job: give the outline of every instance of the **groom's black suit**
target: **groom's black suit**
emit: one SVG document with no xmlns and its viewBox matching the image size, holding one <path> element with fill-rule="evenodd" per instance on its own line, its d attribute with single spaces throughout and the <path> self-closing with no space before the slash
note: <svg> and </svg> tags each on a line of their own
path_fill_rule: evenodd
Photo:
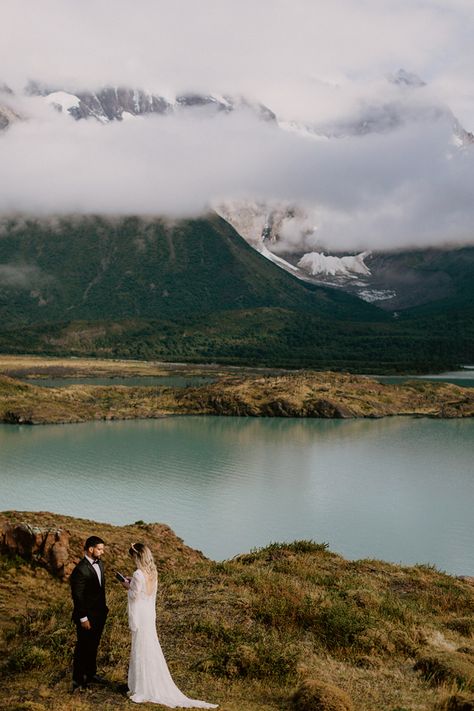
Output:
<svg viewBox="0 0 474 711">
<path fill-rule="evenodd" d="M 77 629 L 77 641 L 74 655 L 73 674 L 73 683 L 81 686 L 85 684 L 95 676 L 97 671 L 96 664 L 97 652 L 108 611 L 106 603 L 104 567 L 101 561 L 94 565 L 98 565 L 101 573 L 101 583 L 93 566 L 87 559 L 83 558 L 77 565 L 70 576 L 71 591 L 74 605 L 72 617 Z M 90 621 L 91 629 L 87 630 L 82 625 L 80 620 L 86 617 Z"/>
</svg>

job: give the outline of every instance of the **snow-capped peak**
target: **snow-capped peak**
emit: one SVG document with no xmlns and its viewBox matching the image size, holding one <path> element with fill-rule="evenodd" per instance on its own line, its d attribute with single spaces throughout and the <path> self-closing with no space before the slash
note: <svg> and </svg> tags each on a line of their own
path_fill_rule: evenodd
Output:
<svg viewBox="0 0 474 711">
<path fill-rule="evenodd" d="M 45 97 L 48 103 L 52 105 L 60 111 L 64 112 L 68 112 L 71 108 L 78 107 L 80 103 L 80 99 L 75 95 L 68 92 L 60 91 L 56 91 L 49 94 Z"/>
</svg>

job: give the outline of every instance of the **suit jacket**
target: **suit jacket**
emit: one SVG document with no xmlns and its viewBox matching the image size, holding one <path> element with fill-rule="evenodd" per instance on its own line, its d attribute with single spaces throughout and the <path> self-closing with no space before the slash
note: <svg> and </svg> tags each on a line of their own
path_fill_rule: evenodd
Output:
<svg viewBox="0 0 474 711">
<path fill-rule="evenodd" d="M 102 583 L 100 583 L 96 572 L 92 564 L 84 557 L 77 565 L 70 576 L 70 583 L 74 607 L 72 617 L 75 622 L 79 623 L 80 619 L 86 617 L 92 622 L 104 622 L 107 615 L 108 609 L 106 604 L 105 585 L 105 578 L 103 564 L 99 561 Z"/>
</svg>

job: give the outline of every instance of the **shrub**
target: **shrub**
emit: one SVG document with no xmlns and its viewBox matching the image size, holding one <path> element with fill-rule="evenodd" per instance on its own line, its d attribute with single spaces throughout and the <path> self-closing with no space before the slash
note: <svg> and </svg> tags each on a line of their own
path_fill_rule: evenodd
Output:
<svg viewBox="0 0 474 711">
<path fill-rule="evenodd" d="M 460 617 L 452 620 L 447 623 L 448 628 L 457 632 L 466 637 L 470 637 L 474 635 L 474 617 Z"/>
<path fill-rule="evenodd" d="M 197 667 L 204 671 L 208 671 L 218 676 L 230 677 L 269 678 L 283 680 L 294 675 L 299 658 L 298 648 L 288 640 L 282 641 L 275 631 L 250 639 L 248 634 L 235 627 L 226 627 L 222 625 L 209 623 L 200 623 L 194 627 L 195 631 L 205 633 L 213 642 L 213 653 L 207 658 L 198 663 Z"/>
<path fill-rule="evenodd" d="M 474 711 L 474 696 L 470 696 L 468 697 L 463 694 L 454 694 L 439 702 L 435 707 L 436 711 Z"/>
<path fill-rule="evenodd" d="M 50 660 L 50 655 L 48 651 L 27 642 L 23 644 L 11 654 L 8 660 L 8 667 L 10 671 L 17 672 L 25 671 L 40 668 L 46 665 Z"/>
<path fill-rule="evenodd" d="M 249 564 L 259 560 L 262 561 L 269 561 L 278 560 L 284 558 L 286 554 L 317 554 L 326 552 L 328 549 L 328 543 L 318 543 L 312 540 L 294 540 L 296 541 L 286 543 L 272 542 L 268 546 L 252 549 L 250 553 L 237 556 L 239 561 L 245 564 Z"/>
<path fill-rule="evenodd" d="M 292 703 L 296 711 L 353 711 L 353 705 L 349 697 L 344 691 L 337 687 L 316 680 L 306 679 L 299 687 L 292 697 Z"/>
<path fill-rule="evenodd" d="M 345 648 L 353 646 L 359 636 L 368 628 L 368 619 L 364 616 L 354 607 L 341 601 L 337 601 L 328 608 L 321 611 L 318 616 L 317 627 L 317 631 L 325 646 L 330 649 Z"/>
<path fill-rule="evenodd" d="M 434 684 L 449 683 L 455 682 L 462 688 L 474 689 L 474 665 L 465 655 L 456 653 L 440 652 L 422 657 L 418 660 L 414 667 L 415 671 L 420 671 L 425 678 Z"/>
<path fill-rule="evenodd" d="M 250 553 L 255 555 L 283 551 L 281 552 L 304 553 L 318 553 L 327 551 L 328 547 L 328 543 L 318 543 L 312 540 L 297 540 L 288 543 L 272 542 L 265 547 L 253 549 Z"/>
<path fill-rule="evenodd" d="M 293 626 L 303 629 L 314 628 L 319 618 L 319 605 L 317 600 L 310 596 L 293 580 L 257 580 L 253 582 L 258 591 L 252 604 L 254 618 L 267 626 L 282 630 L 287 630 Z"/>
</svg>

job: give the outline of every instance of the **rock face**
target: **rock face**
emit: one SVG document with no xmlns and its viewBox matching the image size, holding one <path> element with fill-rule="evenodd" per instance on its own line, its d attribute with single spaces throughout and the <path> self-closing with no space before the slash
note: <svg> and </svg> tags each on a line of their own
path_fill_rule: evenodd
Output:
<svg viewBox="0 0 474 711">
<path fill-rule="evenodd" d="M 76 120 L 92 118 L 104 123 L 152 114 L 165 115 L 175 113 L 183 109 L 204 108 L 212 112 L 230 113 L 235 110 L 245 109 L 251 111 L 261 120 L 275 122 L 277 116 L 264 104 L 251 102 L 240 96 L 216 96 L 196 93 L 179 95 L 175 97 L 169 98 L 140 89 L 121 86 L 106 86 L 97 91 L 72 93 L 61 89 L 54 89 L 31 81 L 26 88 L 26 93 L 31 96 L 42 96 L 58 111 L 69 114 Z"/>
<path fill-rule="evenodd" d="M 20 120 L 20 116 L 16 112 L 6 105 L 0 104 L 0 130 L 8 127 L 12 123 L 16 121 Z"/>
<path fill-rule="evenodd" d="M 207 559 L 200 551 L 190 548 L 166 524 L 138 522 L 124 526 L 115 526 L 85 519 L 80 519 L 47 512 L 27 512 L 8 511 L 0 513 L 0 556 L 18 556 L 24 559 L 27 565 L 40 566 L 45 569 L 53 576 L 63 581 L 68 579 L 75 566 L 84 555 L 84 543 L 90 535 L 96 535 L 106 542 L 106 555 L 104 560 L 106 573 L 112 577 L 113 570 L 130 571 L 131 561 L 128 552 L 131 542 L 138 541 L 144 542 L 150 547 L 157 563 L 161 570 L 181 569 L 187 566 L 201 563 Z"/>
<path fill-rule="evenodd" d="M 2 528 L 0 535 L 0 549 L 2 553 L 19 556 L 47 568 L 54 575 L 62 579 L 67 578 L 71 573 L 76 561 L 71 558 L 69 548 L 70 533 L 62 529 L 52 529 L 32 526 L 26 523 L 14 524 L 5 523 Z"/>
</svg>

